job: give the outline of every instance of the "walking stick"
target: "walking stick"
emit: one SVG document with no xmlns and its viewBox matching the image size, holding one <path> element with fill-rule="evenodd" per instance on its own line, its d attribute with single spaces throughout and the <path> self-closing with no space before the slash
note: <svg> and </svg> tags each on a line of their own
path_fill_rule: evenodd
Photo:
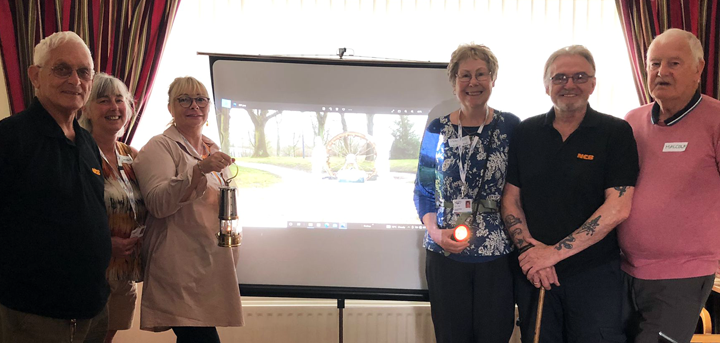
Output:
<svg viewBox="0 0 720 343">
<path fill-rule="evenodd" d="M 539 341 L 541 324 L 543 308 L 544 302 L 545 290 L 542 286 L 539 290 L 539 296 L 538 300 L 536 320 L 535 327 L 535 332 L 534 336 L 533 343 L 538 343 Z"/>
</svg>

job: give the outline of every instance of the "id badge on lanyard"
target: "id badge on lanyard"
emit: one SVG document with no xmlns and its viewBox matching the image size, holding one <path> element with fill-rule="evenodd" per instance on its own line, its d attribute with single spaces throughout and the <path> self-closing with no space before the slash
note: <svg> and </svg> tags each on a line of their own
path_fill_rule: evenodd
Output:
<svg viewBox="0 0 720 343">
<path fill-rule="evenodd" d="M 458 121 L 458 137 L 456 141 L 448 140 L 451 147 L 456 146 L 459 150 L 459 157 L 458 162 L 459 172 L 462 183 L 461 197 L 453 200 L 453 213 L 471 213 L 473 199 L 465 197 L 469 187 L 466 180 L 468 170 L 470 166 L 470 154 L 475 148 L 479 140 L 479 137 L 485 127 L 484 123 L 478 128 L 477 135 L 470 139 L 470 136 L 463 137 L 463 127 L 459 118 Z M 467 159 L 463 159 L 463 152 L 468 144 L 470 146 Z"/>
<path fill-rule="evenodd" d="M 137 200 L 135 196 L 133 188 L 124 170 L 123 163 L 131 163 L 133 159 L 129 156 L 120 155 L 116 147 L 114 147 L 117 163 L 117 169 L 112 168 L 107 158 L 102 151 L 99 149 L 102 158 L 111 168 L 121 188 L 127 196 L 131 208 L 133 213 L 133 218 L 138 226 L 131 232 L 131 237 L 143 237 L 145 225 L 141 225 L 138 220 Z"/>
</svg>

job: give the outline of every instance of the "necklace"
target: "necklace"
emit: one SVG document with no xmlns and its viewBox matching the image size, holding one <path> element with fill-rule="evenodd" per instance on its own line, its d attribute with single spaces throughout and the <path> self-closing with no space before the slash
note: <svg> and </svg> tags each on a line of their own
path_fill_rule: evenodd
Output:
<svg viewBox="0 0 720 343">
<path fill-rule="evenodd" d="M 486 106 L 486 112 L 482 122 L 480 126 L 484 126 L 488 124 L 492 121 L 492 117 L 490 117 L 489 112 L 490 109 L 489 106 Z M 461 120 L 462 114 L 464 113 L 462 109 L 459 109 L 458 112 L 458 124 Z"/>
</svg>

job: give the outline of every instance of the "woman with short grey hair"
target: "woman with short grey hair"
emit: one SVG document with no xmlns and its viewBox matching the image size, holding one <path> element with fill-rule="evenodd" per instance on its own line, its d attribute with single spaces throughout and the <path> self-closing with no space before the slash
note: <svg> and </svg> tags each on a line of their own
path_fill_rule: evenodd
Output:
<svg viewBox="0 0 720 343">
<path fill-rule="evenodd" d="M 132 116 L 132 96 L 122 81 L 105 73 L 97 73 L 93 80 L 93 84 L 88 101 L 83 108 L 80 124 L 90 132 L 98 145 L 102 159 L 102 174 L 105 180 L 104 195 L 109 225 L 111 231 L 112 255 L 106 275 L 111 291 L 108 301 L 108 321 L 107 330 L 103 327 L 91 328 L 91 332 L 107 331 L 104 335 L 106 343 L 112 342 L 114 336 L 118 330 L 127 330 L 131 328 L 137 296 L 136 282 L 142 281 L 142 272 L 140 254 L 141 237 L 147 213 L 133 168 L 133 159 L 137 156 L 137 151 L 118 140 Z"/>
<path fill-rule="evenodd" d="M 520 120 L 514 114 L 491 108 L 488 104 L 498 73 L 498 60 L 487 46 L 470 44 L 461 46 L 452 54 L 448 69 L 448 77 L 461 108 L 431 122 L 426 130 L 421 144 L 414 198 L 419 217 L 427 228 L 423 246 L 427 249 L 426 271 L 433 323 L 438 343 L 478 342 L 507 343 L 511 336 L 514 326 L 513 280 L 511 267 L 515 261 L 513 246 L 506 233 L 499 211 L 499 203 L 505 181 L 510 136 Z M 456 228 L 466 228 L 467 238 L 459 237 L 453 234 Z"/>
</svg>

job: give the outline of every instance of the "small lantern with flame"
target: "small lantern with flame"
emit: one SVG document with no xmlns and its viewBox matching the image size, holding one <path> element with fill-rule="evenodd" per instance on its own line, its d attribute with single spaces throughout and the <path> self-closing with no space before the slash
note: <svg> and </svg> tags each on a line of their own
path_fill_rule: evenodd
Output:
<svg viewBox="0 0 720 343">
<path fill-rule="evenodd" d="M 237 188 L 230 186 L 230 181 L 237 176 L 237 171 L 234 176 L 224 181 L 225 185 L 220 187 L 219 200 L 219 217 L 220 221 L 219 230 L 217 234 L 218 242 L 218 246 L 223 247 L 235 247 L 240 245 L 242 240 L 242 228 L 239 221 L 237 206 Z"/>
</svg>

